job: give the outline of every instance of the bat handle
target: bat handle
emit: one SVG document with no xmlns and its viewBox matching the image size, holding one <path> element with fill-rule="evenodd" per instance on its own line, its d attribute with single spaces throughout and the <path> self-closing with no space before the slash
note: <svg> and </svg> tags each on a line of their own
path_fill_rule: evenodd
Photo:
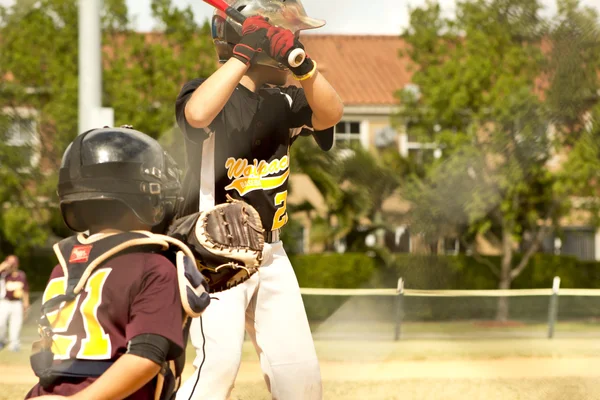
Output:
<svg viewBox="0 0 600 400">
<path fill-rule="evenodd" d="M 288 56 L 288 62 L 291 67 L 297 67 L 303 63 L 306 57 L 305 51 L 304 50 L 300 48 L 295 48 L 297 49 L 292 50 Z"/>
<path fill-rule="evenodd" d="M 243 25 L 244 22 L 246 18 L 241 12 L 236 9 L 232 7 L 228 7 L 225 11 L 226 14 L 236 22 Z"/>
</svg>

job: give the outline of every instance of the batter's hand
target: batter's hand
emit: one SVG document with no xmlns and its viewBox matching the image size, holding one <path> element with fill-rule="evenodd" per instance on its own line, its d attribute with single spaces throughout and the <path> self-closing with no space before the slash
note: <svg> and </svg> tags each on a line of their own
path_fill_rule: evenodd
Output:
<svg viewBox="0 0 600 400">
<path fill-rule="evenodd" d="M 267 30 L 268 48 L 264 48 L 271 58 L 287 67 L 297 76 L 301 76 L 310 72 L 313 67 L 313 62 L 307 55 L 304 61 L 300 66 L 292 67 L 289 64 L 288 57 L 291 51 L 298 48 L 305 50 L 302 44 L 290 30 L 274 26 L 272 26 Z"/>
<path fill-rule="evenodd" d="M 268 20 L 261 16 L 253 16 L 248 18 L 247 18 L 242 26 L 242 36 L 248 35 L 252 33 L 258 32 L 262 29 L 267 30 L 272 26 L 268 21 Z"/>
<path fill-rule="evenodd" d="M 262 52 L 262 48 L 268 40 L 266 35 L 268 30 L 271 26 L 265 18 L 260 16 L 254 16 L 246 19 L 242 27 L 242 37 L 240 41 L 233 49 L 233 57 L 247 65 L 250 65 L 258 53 Z"/>
</svg>

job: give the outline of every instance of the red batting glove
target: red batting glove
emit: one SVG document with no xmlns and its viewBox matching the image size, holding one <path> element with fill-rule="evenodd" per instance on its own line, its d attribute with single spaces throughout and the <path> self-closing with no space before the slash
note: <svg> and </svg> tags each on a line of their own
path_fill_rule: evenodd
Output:
<svg viewBox="0 0 600 400">
<path fill-rule="evenodd" d="M 299 67 L 290 67 L 288 60 L 288 56 L 291 51 L 297 48 L 305 49 L 304 47 L 290 30 L 273 26 L 267 30 L 267 38 L 269 39 L 270 45 L 268 49 L 264 49 L 273 59 L 289 68 L 296 76 L 301 76 L 310 72 L 313 66 L 313 62 L 307 55 L 304 62 Z"/>
<path fill-rule="evenodd" d="M 267 31 L 271 26 L 265 18 L 260 16 L 254 16 L 246 19 L 242 26 L 242 36 L 240 42 L 234 46 L 232 56 L 247 65 L 251 64 L 258 53 L 262 52 L 262 47 L 265 47 L 265 43 L 269 43 L 266 35 Z"/>
<path fill-rule="evenodd" d="M 268 20 L 261 16 L 253 16 L 247 18 L 244 22 L 242 26 L 242 36 L 257 32 L 262 29 L 267 30 L 272 27 Z"/>
<path fill-rule="evenodd" d="M 289 66 L 285 57 L 288 53 L 295 48 L 295 36 L 290 30 L 272 26 L 267 30 L 267 37 L 270 42 L 270 48 L 267 50 L 270 56 L 277 61 L 287 66 Z"/>
</svg>

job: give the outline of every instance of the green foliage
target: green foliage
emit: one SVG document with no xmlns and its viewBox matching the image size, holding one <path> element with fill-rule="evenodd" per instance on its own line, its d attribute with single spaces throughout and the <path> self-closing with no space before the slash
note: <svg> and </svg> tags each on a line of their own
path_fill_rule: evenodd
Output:
<svg viewBox="0 0 600 400">
<path fill-rule="evenodd" d="M 381 213 L 383 202 L 398 189 L 402 177 L 412 172 L 410 164 L 400 158 L 397 151 L 393 155 L 389 150 L 376 154 L 359 147 L 348 149 L 335 149 L 328 152 L 322 152 L 310 137 L 291 147 L 291 169 L 293 173 L 303 173 L 309 177 L 323 196 L 329 213 L 325 216 L 312 215 L 311 240 L 320 243 L 325 243 L 327 249 L 331 250 L 334 239 L 346 238 L 350 251 L 362 251 L 360 244 L 364 242 L 364 238 L 367 233 L 382 226 Z"/>
<path fill-rule="evenodd" d="M 215 70 L 216 66 L 209 25 L 196 26 L 190 6 L 183 10 L 173 7 L 170 0 L 153 0 L 152 5 L 153 18 L 161 22 L 162 30 L 159 34 L 144 35 L 127 29 L 127 25 L 114 27 L 105 30 L 104 40 L 110 47 L 104 52 L 106 67 L 104 73 L 104 102 L 115 109 L 115 125 L 129 124 L 155 138 L 161 138 L 163 134 L 172 131 L 174 124 L 174 101 L 181 87 L 187 80 L 197 76 L 207 76 Z"/>
<path fill-rule="evenodd" d="M 575 149 L 586 158 L 571 157 L 569 169 L 581 168 L 576 175 L 549 169 L 547 163 L 569 143 L 564 134 L 548 135 L 548 128 L 552 125 L 557 133 L 570 132 L 570 142 L 577 141 L 583 128 L 582 118 L 597 101 L 598 80 L 597 67 L 600 55 L 599 22 L 596 14 L 582 8 L 577 0 L 559 1 L 559 14 L 554 21 L 540 18 L 540 2 L 535 0 L 471 0 L 457 3 L 455 18 L 443 18 L 438 3 L 432 1 L 410 11 L 410 26 L 403 35 L 410 46 L 406 53 L 415 64 L 413 82 L 419 86 L 419 92 L 406 89 L 397 94 L 404 107 L 396 117 L 399 123 L 406 123 L 410 134 L 438 143 L 444 150 L 444 157 L 430 165 L 424 177 L 412 177 L 401 193 L 414 204 L 411 213 L 412 226 L 433 240 L 449 235 L 457 235 L 474 246 L 475 234 L 481 234 L 503 247 L 503 260 L 497 273 L 501 285 L 507 285 L 524 270 L 548 229 L 541 226 L 554 224 L 571 210 L 572 203 L 567 199 L 573 188 L 589 185 L 595 165 L 595 151 L 585 147 L 590 139 L 584 139 Z M 516 245 L 525 250 L 522 257 L 512 257 Z M 551 82 L 544 87 L 539 81 L 548 77 Z M 565 60 L 565 47 L 572 56 Z"/>
<path fill-rule="evenodd" d="M 450 256 L 396 254 L 385 264 L 363 254 L 340 254 L 302 255 L 291 256 L 291 261 L 298 277 L 300 287 L 335 288 L 362 288 L 367 287 L 384 288 L 395 288 L 400 277 L 404 279 L 405 289 L 480 290 L 497 289 L 497 278 L 488 266 L 469 256 L 462 255 Z M 600 284 L 600 263 L 596 262 L 581 261 L 574 257 L 543 254 L 536 254 L 529 261 L 529 265 L 519 277 L 515 279 L 512 286 L 516 289 L 551 288 L 554 277 L 560 276 L 562 288 L 597 288 Z M 471 298 L 454 299 L 445 307 L 439 307 L 439 299 L 432 301 L 420 298 L 410 298 L 411 304 L 406 310 L 411 314 L 407 317 L 422 319 L 459 318 L 463 316 L 471 318 L 475 316 Z M 304 301 L 310 320 L 322 320 L 327 318 L 349 298 L 343 296 L 305 296 Z M 479 317 L 492 319 L 496 298 L 477 300 L 489 302 L 486 307 L 480 304 L 483 314 Z M 527 309 L 514 308 L 510 315 L 515 318 L 528 318 Z M 488 256 L 483 258 L 499 268 L 501 263 L 501 256 Z M 561 299 L 561 303 L 567 304 L 568 299 Z M 570 310 L 568 315 L 575 316 L 575 312 Z M 547 298 L 542 300 L 546 306 Z M 521 256 L 516 254 L 518 262 Z"/>
<path fill-rule="evenodd" d="M 329 254 L 299 255 L 291 256 L 290 260 L 295 271 L 300 287 L 323 288 L 355 288 L 366 287 L 371 280 L 376 276 L 377 266 L 373 259 L 363 254 L 346 253 L 342 254 L 333 253 Z M 328 317 L 346 301 L 345 297 L 329 296 L 311 296 L 304 299 L 306 312 L 311 320 L 323 320 Z"/>
<path fill-rule="evenodd" d="M 0 190 L 0 204 L 9 209 L 0 218 L 1 247 L 22 254 L 54 237 L 68 234 L 57 210 L 56 183 L 61 157 L 67 145 L 78 133 L 78 9 L 76 0 L 42 0 L 35 2 L 21 1 L 12 6 L 0 6 L 0 78 L 0 109 L 10 110 L 0 117 L 0 172 L 3 184 Z M 153 17 L 161 24 L 161 32 L 142 34 L 132 31 L 125 0 L 105 0 L 102 14 L 103 42 L 103 106 L 115 109 L 115 126 L 129 124 L 161 141 L 170 149 L 183 148 L 177 138 L 181 136 L 174 127 L 174 101 L 183 83 L 188 79 L 212 73 L 217 66 L 208 25 L 199 26 L 195 23 L 190 7 L 179 9 L 173 6 L 171 0 L 152 0 Z M 31 135 L 39 134 L 38 141 L 16 145 L 9 140 L 10 128 L 19 117 L 18 109 L 36 110 L 32 120 L 36 123 L 21 130 Z M 174 155 L 184 168 L 185 158 L 181 150 Z M 39 155 L 39 163 L 31 166 L 29 154 Z"/>
<path fill-rule="evenodd" d="M 471 257 L 463 256 L 420 256 L 408 254 L 396 254 L 387 265 L 372 257 L 359 253 L 333 254 L 290 255 L 290 259 L 296 273 L 300 287 L 323 288 L 395 288 L 399 277 L 404 278 L 406 289 L 495 289 L 497 285 L 495 276 L 488 267 Z M 561 288 L 597 288 L 600 284 L 600 263 L 580 261 L 573 257 L 537 254 L 529 261 L 529 266 L 514 282 L 513 287 L 517 289 L 542 288 L 551 288 L 554 276 L 561 276 Z M 21 268 L 27 273 L 32 291 L 42 291 L 52 269 L 57 263 L 54 253 L 48 249 L 34 251 L 21 255 Z M 474 317 L 470 298 L 462 303 L 454 298 L 452 307 L 439 307 L 426 301 L 419 303 L 410 303 L 409 317 L 420 318 L 459 318 L 463 314 L 467 317 Z M 304 302 L 309 318 L 313 321 L 324 320 L 337 310 L 348 298 L 343 296 L 304 296 Z M 484 257 L 498 267 L 500 264 L 500 257 Z M 561 299 L 561 304 L 566 306 L 568 299 Z M 569 315 L 574 316 L 575 312 L 570 310 Z M 492 315 L 483 315 L 485 319 Z"/>
<path fill-rule="evenodd" d="M 562 184 L 558 189 L 561 194 L 572 194 L 582 199 L 587 199 L 587 201 L 580 202 L 579 208 L 589 211 L 592 216 L 596 218 L 595 224 L 600 225 L 597 218 L 600 214 L 598 198 L 598 191 L 600 183 L 600 105 L 596 105 L 589 114 L 589 123 L 586 129 L 579 134 L 573 141 L 573 146 L 568 148 L 570 150 L 560 172 L 562 176 L 561 180 Z"/>
<path fill-rule="evenodd" d="M 597 90 L 599 86 L 597 66 L 600 65 L 600 30 L 598 26 L 599 16 L 597 11 L 590 7 L 581 7 L 579 0 L 557 0 L 558 14 L 554 22 L 551 36 L 552 46 L 547 70 L 550 77 L 550 83 L 547 93 L 547 102 L 550 107 L 552 118 L 559 122 L 558 126 L 565 139 L 570 142 L 578 137 L 577 133 L 585 123 L 585 112 L 598 102 L 598 95 Z"/>
<path fill-rule="evenodd" d="M 376 272 L 377 266 L 373 259 L 366 255 L 361 253 L 346 253 L 342 254 L 334 253 L 326 253 L 324 254 L 314 254 L 290 256 L 290 259 L 296 273 L 297 278 L 301 287 L 336 288 L 357 288 L 362 286 L 369 282 Z"/>
</svg>

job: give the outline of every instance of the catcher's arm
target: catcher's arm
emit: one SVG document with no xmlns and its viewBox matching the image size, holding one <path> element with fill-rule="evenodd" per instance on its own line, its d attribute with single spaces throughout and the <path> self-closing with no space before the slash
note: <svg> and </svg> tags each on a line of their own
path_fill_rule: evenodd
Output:
<svg viewBox="0 0 600 400">
<path fill-rule="evenodd" d="M 69 397 L 69 399 L 84 400 L 90 399 L 105 400 L 125 399 L 151 381 L 158 373 L 161 367 L 151 360 L 131 354 L 125 354 L 118 359 L 108 370 L 89 386 L 80 392 Z"/>
<path fill-rule="evenodd" d="M 238 285 L 248 279 L 257 272 L 263 260 L 265 253 L 264 232 L 258 212 L 250 205 L 241 201 L 231 199 L 228 203 L 221 204 L 211 209 L 174 220 L 166 234 L 185 243 L 192 251 L 196 259 L 199 270 L 203 274 L 207 281 L 210 293 L 222 291 Z"/>
</svg>

